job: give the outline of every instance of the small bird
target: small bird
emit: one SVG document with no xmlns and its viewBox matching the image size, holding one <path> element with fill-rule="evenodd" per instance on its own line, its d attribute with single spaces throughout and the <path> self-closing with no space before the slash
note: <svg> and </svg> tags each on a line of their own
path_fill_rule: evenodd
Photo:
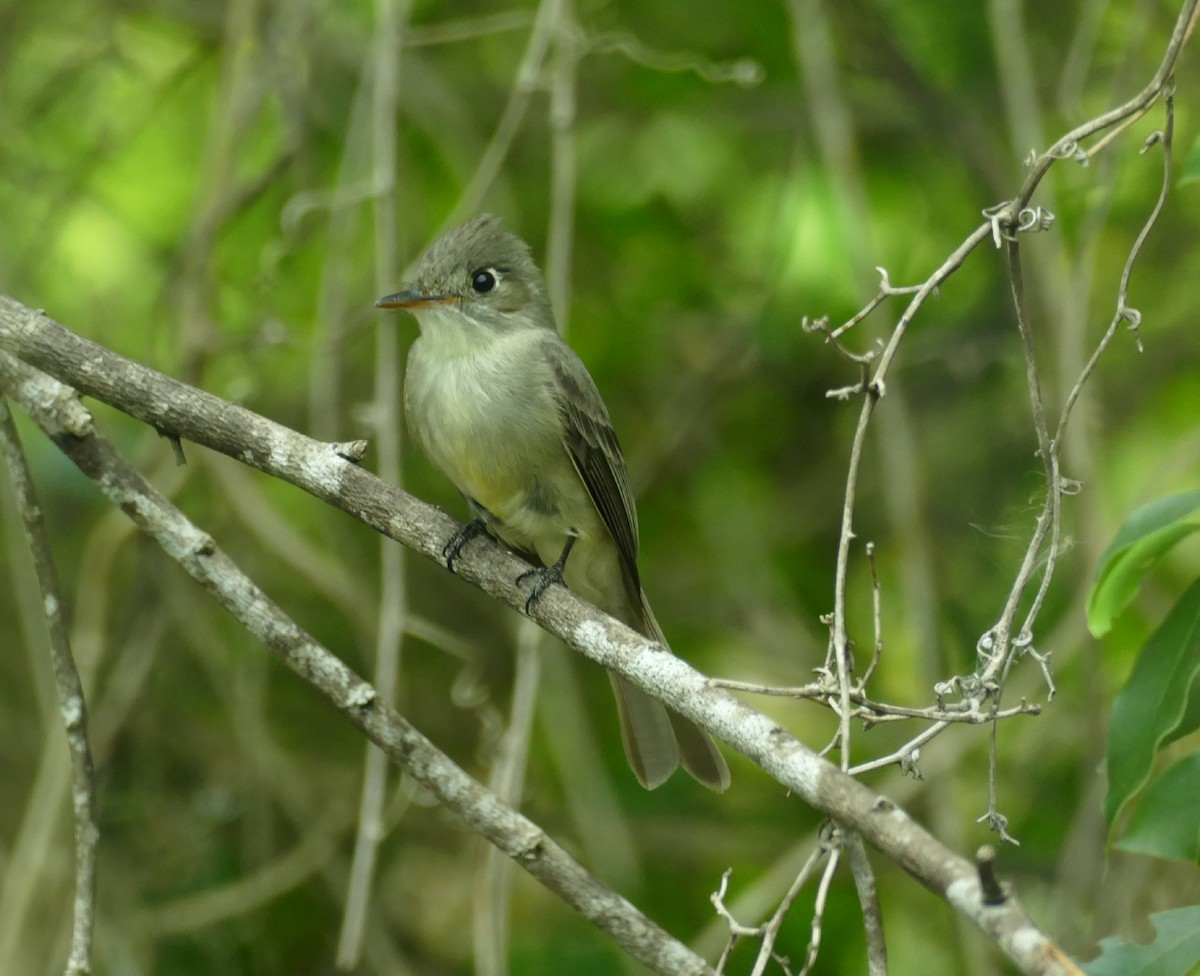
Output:
<svg viewBox="0 0 1200 976">
<path fill-rule="evenodd" d="M 557 330 L 544 283 L 526 242 L 506 230 L 499 219 L 485 213 L 434 241 L 418 264 L 415 280 L 404 291 L 378 299 L 376 307 L 412 311 L 421 331 L 408 357 L 404 398 L 408 426 L 425 453 L 465 497 L 475 517 L 445 547 L 448 568 L 471 539 L 486 531 L 519 551 L 535 555 L 543 566 L 522 576 L 534 579 L 526 609 L 552 584 L 559 582 L 650 639 L 667 644 L 639 583 L 637 519 L 624 461 L 605 406 L 591 375 Z M 707 733 L 632 684 L 610 673 L 617 701 L 626 756 L 639 782 L 649 790 L 663 784 L 680 764 L 702 784 L 720 792 L 729 786 L 728 766 Z"/>
</svg>

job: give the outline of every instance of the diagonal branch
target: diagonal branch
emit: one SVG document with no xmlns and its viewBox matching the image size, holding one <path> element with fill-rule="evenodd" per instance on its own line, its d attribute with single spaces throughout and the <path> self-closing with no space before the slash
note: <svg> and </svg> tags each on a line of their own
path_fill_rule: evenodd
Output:
<svg viewBox="0 0 1200 976">
<path fill-rule="evenodd" d="M 57 446 L 143 531 L 288 666 L 325 695 L 354 725 L 446 806 L 641 961 L 661 973 L 703 976 L 712 972 L 705 962 L 621 897 L 601 884 L 538 826 L 508 806 L 463 771 L 376 694 L 376 690 L 294 622 L 217 545 L 152 486 L 107 440 L 87 424 L 64 422 L 60 413 L 45 407 L 46 400 L 60 400 L 52 380 L 23 373 L 6 354 L 0 353 L 0 387 L 9 391 Z"/>
<path fill-rule="evenodd" d="M 985 905 L 973 863 L 941 844 L 894 803 L 828 763 L 768 718 L 714 685 L 704 675 L 563 588 L 553 586 L 533 608 L 533 619 L 589 658 L 635 683 L 730 744 L 810 805 L 857 832 L 983 930 L 1027 973 L 1070 973 L 1066 959 L 1012 898 L 1002 905 Z M 322 444 L 239 407 L 115 354 L 0 294 L 0 351 L 0 385 L 50 431 L 56 420 L 40 404 L 61 395 L 61 387 L 36 374 L 37 368 L 163 431 L 213 448 L 297 485 L 435 560 L 455 524 L 440 512 L 345 460 L 336 445 Z M 469 824 L 594 922 L 618 920 L 623 931 L 612 934 L 633 953 L 653 926 L 625 902 L 606 890 L 596 893 L 592 879 L 532 823 L 508 809 L 441 754 L 394 710 L 375 699 L 374 690 L 287 618 L 202 534 L 171 507 L 157 504 L 153 490 L 97 439 L 57 435 L 60 447 L 77 449 L 79 465 L 99 479 L 102 488 L 225 606 L 240 615 L 248 629 L 333 702 L 358 727 Z M 479 542 L 455 561 L 461 576 L 515 609 L 524 606 L 524 595 L 513 581 L 528 566 L 498 546 Z"/>
</svg>

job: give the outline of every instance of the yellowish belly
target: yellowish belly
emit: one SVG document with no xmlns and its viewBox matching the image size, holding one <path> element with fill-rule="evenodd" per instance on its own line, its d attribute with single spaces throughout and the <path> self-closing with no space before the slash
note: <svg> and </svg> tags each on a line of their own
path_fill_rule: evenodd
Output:
<svg viewBox="0 0 1200 976">
<path fill-rule="evenodd" d="M 512 544 L 543 554 L 562 546 L 568 534 L 591 538 L 606 533 L 598 514 L 568 455 L 563 439 L 558 407 L 544 376 L 537 368 L 538 357 L 519 345 L 520 337 L 496 341 L 473 355 L 443 356 L 422 337 L 411 350 L 405 396 L 410 429 L 428 457 L 453 483 L 460 492 L 488 511 L 498 522 L 497 531 Z M 504 342 L 518 343 L 511 351 Z"/>
</svg>

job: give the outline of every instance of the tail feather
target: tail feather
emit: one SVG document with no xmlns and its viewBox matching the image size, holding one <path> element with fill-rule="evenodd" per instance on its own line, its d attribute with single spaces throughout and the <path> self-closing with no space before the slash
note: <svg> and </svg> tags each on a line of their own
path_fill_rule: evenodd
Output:
<svg viewBox="0 0 1200 976">
<path fill-rule="evenodd" d="M 729 769 L 711 736 L 704 730 L 676 712 L 668 709 L 668 714 L 677 743 L 682 763 L 686 771 L 701 784 L 717 792 L 723 792 L 729 787 L 731 780 Z"/>
<path fill-rule="evenodd" d="M 680 753 L 671 719 L 665 706 L 659 701 L 617 675 L 610 672 L 610 677 L 617 703 L 623 744 L 628 762 L 639 782 L 647 789 L 657 788 L 670 777 L 680 762 Z"/>
<path fill-rule="evenodd" d="M 618 676 L 610 675 L 617 701 L 622 733 L 622 739 L 628 761 L 639 781 L 646 788 L 653 789 L 669 778 L 681 761 L 686 771 L 702 785 L 721 793 L 731 784 L 727 764 L 709 734 L 689 720 Z M 640 621 L 630 623 L 653 639 L 668 647 L 666 640 L 643 593 L 639 593 Z"/>
</svg>

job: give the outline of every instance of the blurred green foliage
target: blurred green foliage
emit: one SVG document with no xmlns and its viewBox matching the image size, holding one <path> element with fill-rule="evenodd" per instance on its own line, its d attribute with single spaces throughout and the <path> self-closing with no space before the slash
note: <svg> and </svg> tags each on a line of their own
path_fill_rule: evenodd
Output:
<svg viewBox="0 0 1200 976">
<path fill-rule="evenodd" d="M 802 684 L 823 661 L 847 458 L 858 405 L 824 395 L 859 379 L 857 369 L 800 324 L 803 316 L 844 321 L 875 294 L 877 264 L 899 285 L 921 281 L 1023 178 L 1029 131 L 1049 139 L 1130 96 L 1152 76 L 1176 11 L 1172 2 L 952 5 L 887 2 L 577 3 L 524 86 L 518 79 L 538 7 L 412 3 L 396 49 L 395 167 L 379 171 L 372 109 L 380 3 L 0 0 L 0 289 L 118 351 L 318 437 L 377 439 L 371 407 L 378 328 L 412 339 L 413 322 L 379 318 L 371 302 L 403 279 L 379 254 L 412 260 L 453 214 L 496 210 L 572 288 L 564 325 L 606 397 L 640 497 L 644 579 L 674 649 L 710 674 L 780 685 Z M 73 612 L 75 648 L 92 698 L 102 815 L 97 962 L 98 973 L 331 973 L 361 780 L 362 741 L 101 500 L 83 478 L 26 424 L 24 431 Z M 1101 550 L 1126 513 L 1146 498 L 1197 486 L 1200 434 L 1194 282 L 1200 277 L 1195 179 L 1177 186 L 1134 271 L 1129 301 L 1143 313 L 1143 355 L 1123 333 L 1100 364 L 1069 430 L 1064 473 L 1085 485 L 1064 507 L 1068 540 L 1035 640 L 1051 657 L 1058 693 L 1041 714 L 999 728 L 998 802 L 1021 846 L 1002 848 L 999 869 L 1044 927 L 1085 958 L 1101 935 L 1149 933 L 1148 913 L 1200 899 L 1196 875 L 1106 850 L 1100 769 L 1108 708 L 1151 624 L 1197 570 L 1195 548 L 1172 551 L 1101 646 L 1086 636 L 1083 600 Z M 974 253 L 912 326 L 868 441 L 855 530 L 878 547 L 885 647 L 872 692 L 881 700 L 928 706 L 935 682 L 973 669 L 976 640 L 996 620 L 1041 503 L 1043 484 L 1003 258 L 988 245 Z M 715 959 L 724 941 L 707 896 L 733 866 L 728 905 L 748 924 L 771 912 L 812 840 L 819 819 L 735 756 L 733 790 L 713 797 L 681 778 L 648 795 L 624 769 L 606 680 L 579 664 L 575 682 L 548 668 L 534 735 L 523 808 L 650 914 Z M 156 434 L 97 406 L 100 425 L 291 614 L 360 672 L 370 674 L 380 593 L 378 538 L 336 511 L 191 445 L 183 470 Z M 55 972 L 68 938 L 71 843 L 65 758 L 27 559 L 5 486 L 0 600 L 0 926 L 0 973 Z M 1029 305 L 1052 417 L 1111 317 L 1120 269 L 1161 184 L 1160 153 L 1137 151 L 1163 118 L 1160 106 L 1084 167 L 1060 163 L 1035 200 L 1059 215 L 1053 232 L 1024 239 Z M 421 625 L 405 645 L 399 707 L 458 762 L 486 778 L 510 700 L 515 617 L 436 566 L 406 557 L 408 608 Z M 469 929 L 480 845 L 442 812 L 399 784 L 389 802 L 363 972 L 471 973 Z M 869 774 L 951 846 L 967 853 L 992 837 L 975 820 L 987 807 L 987 731 L 963 726 L 923 749 L 921 783 L 890 770 Z M 896 868 L 876 859 L 895 973 L 1004 972 L 996 951 Z M 607 941 L 525 876 L 515 878 L 510 966 L 515 973 L 610 972 L 625 964 Z M 864 971 L 863 938 L 851 881 L 840 874 L 832 891 L 817 974 Z M 751 700 L 817 748 L 836 728 L 824 709 L 785 698 Z M 1177 77 L 1176 158 L 1194 157 L 1200 67 L 1190 50 Z M 869 565 L 857 546 L 851 568 L 852 635 L 861 650 L 872 646 Z M 405 487 L 461 516 L 465 510 L 420 456 L 404 456 Z M 463 196 L 510 106 L 523 107 L 494 179 Z M 856 732 L 856 762 L 894 750 L 921 728 L 907 722 Z M 571 802 L 571 776 L 616 797 L 622 823 L 603 824 Z M 796 963 L 807 951 L 812 889 L 793 908 L 778 947 Z M 861 351 L 889 332 L 904 305 L 893 298 L 846 338 Z M 596 752 L 563 765 L 547 740 L 573 721 Z M 1047 689 L 1033 662 L 1021 663 L 1007 694 L 1044 702 Z M 374 201 L 394 177 L 395 237 L 376 227 Z M 553 117 L 548 93 L 574 79 L 574 116 Z M 1001 32 L 1026 52 L 1032 73 L 995 53 Z M 547 255 L 549 232 L 569 215 L 571 251 Z M 602 828 L 632 845 L 597 849 Z M 1028 81 L 1031 106 L 1005 97 Z"/>
</svg>

